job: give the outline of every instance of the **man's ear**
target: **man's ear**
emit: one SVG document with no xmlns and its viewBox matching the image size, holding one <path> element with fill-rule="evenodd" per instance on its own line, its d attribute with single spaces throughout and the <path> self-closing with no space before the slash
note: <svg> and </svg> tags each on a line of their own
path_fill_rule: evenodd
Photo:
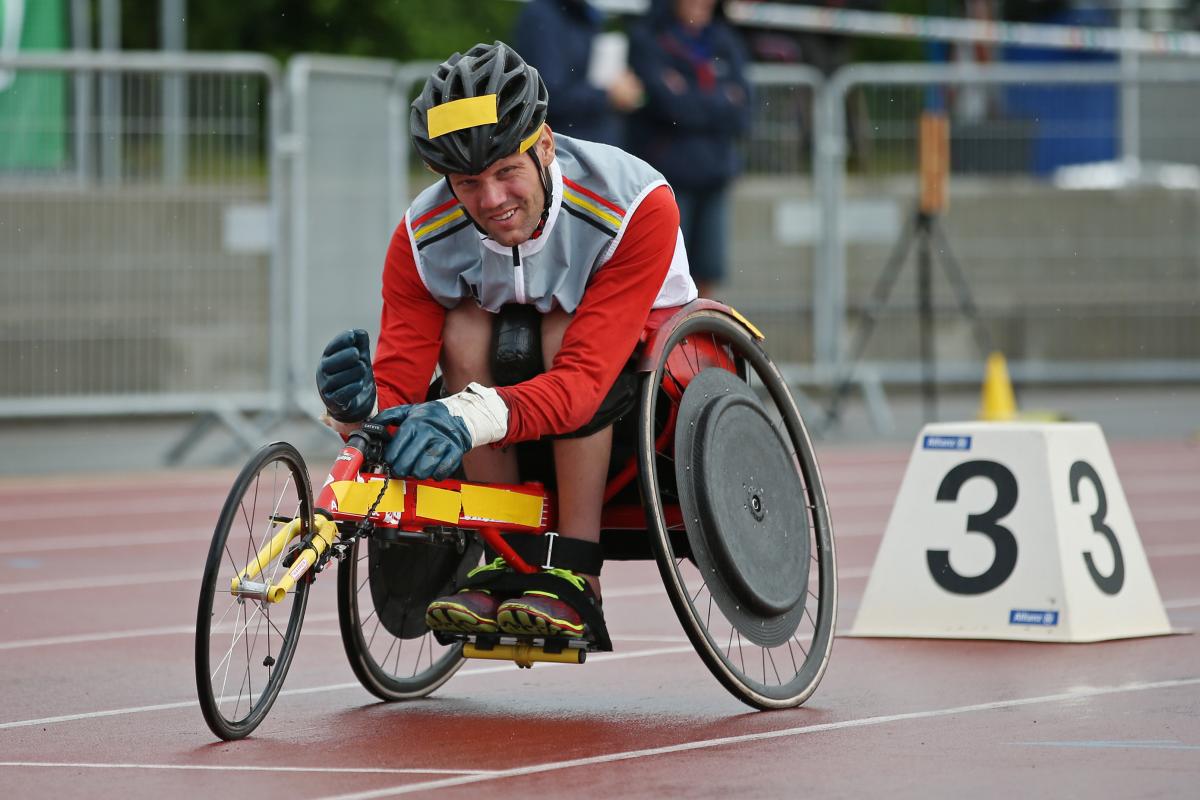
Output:
<svg viewBox="0 0 1200 800">
<path fill-rule="evenodd" d="M 537 149 L 539 160 L 543 168 L 548 167 L 555 157 L 555 145 L 553 133 L 549 125 L 544 123 L 541 135 L 535 146 Z"/>
</svg>

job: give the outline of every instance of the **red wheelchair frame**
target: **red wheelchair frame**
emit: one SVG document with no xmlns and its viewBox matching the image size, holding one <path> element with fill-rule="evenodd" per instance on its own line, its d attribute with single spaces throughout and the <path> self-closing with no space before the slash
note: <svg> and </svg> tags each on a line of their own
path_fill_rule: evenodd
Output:
<svg viewBox="0 0 1200 800">
<path fill-rule="evenodd" d="M 685 307 L 652 312 L 641 338 L 637 370 L 648 375 L 639 392 L 637 452 L 610 472 L 600 521 L 603 532 L 646 532 L 670 601 L 690 641 L 715 677 L 740 700 L 762 709 L 794 707 L 812 695 L 828 663 L 836 617 L 836 572 L 828 504 L 810 440 L 784 380 L 761 347 L 762 333 L 735 311 L 714 301 L 698 300 Z M 260 723 L 275 700 L 294 653 L 311 583 L 333 561 L 338 560 L 338 605 L 343 641 L 356 675 L 368 690 L 387 701 L 426 696 L 447 680 L 467 656 L 496 658 L 499 651 L 526 667 L 538 660 L 582 663 L 588 643 L 543 641 L 487 642 L 482 655 L 473 640 L 447 647 L 435 661 L 419 604 L 398 632 L 388 627 L 398 662 L 402 639 L 421 638 L 418 662 L 411 676 L 389 665 L 393 649 L 381 658 L 370 651 L 381 619 L 374 585 L 357 575 L 365 567 L 374 580 L 372 559 L 387 548 L 444 546 L 456 541 L 461 560 L 471 532 L 521 574 L 539 571 L 505 541 L 504 534 L 544 534 L 557 528 L 554 493 L 538 482 L 507 485 L 391 478 L 370 469 L 378 460 L 380 430 L 350 435 L 314 499 L 301 456 L 282 442 L 264 448 L 244 467 L 227 499 L 210 550 L 197 618 L 196 671 L 201 707 L 211 729 L 223 739 L 242 738 Z M 789 521 L 809 542 L 800 603 L 779 618 L 748 616 L 734 593 L 716 591 L 722 576 L 697 572 L 695 532 L 687 526 L 673 486 L 659 485 L 660 461 L 674 461 L 677 420 L 684 393 L 697 376 L 715 368 L 746 382 L 771 409 L 786 468 L 794 471 L 803 499 L 801 518 Z M 260 536 L 255 533 L 256 516 L 245 509 L 252 488 L 256 502 L 261 476 L 282 466 L 293 492 L 294 513 L 281 515 L 279 499 L 266 517 L 272 528 Z M 256 639 L 266 617 L 266 638 L 282 637 L 260 662 L 248 654 L 245 660 L 245 714 L 240 686 L 230 714 L 225 691 L 238 649 Z M 249 534 L 248 564 L 229 577 L 224 572 L 234 560 L 228 539 L 244 517 Z M 236 610 L 232 642 L 225 650 L 216 621 L 232 613 L 217 614 L 221 597 Z M 291 606 L 286 630 L 271 621 L 272 607 L 281 612 Z M 766 578 L 776 574 L 773 559 L 755 566 Z M 268 676 L 255 687 L 249 677 L 261 664 Z M 376 628 L 368 637 L 364 627 L 373 617 Z M 424 570 L 420 558 L 404 569 Z M 640 494 L 641 505 L 622 499 Z"/>
</svg>

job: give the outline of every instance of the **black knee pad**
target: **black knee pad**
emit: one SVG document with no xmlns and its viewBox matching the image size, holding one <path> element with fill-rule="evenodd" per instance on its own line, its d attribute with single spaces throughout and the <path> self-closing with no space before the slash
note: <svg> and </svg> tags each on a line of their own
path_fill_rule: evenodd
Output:
<svg viewBox="0 0 1200 800">
<path fill-rule="evenodd" d="M 502 307 L 493 322 L 491 356 L 492 377 L 496 386 L 510 386 L 529 380 L 544 371 L 541 341 L 541 315 L 535 307 L 530 305 L 510 304 Z"/>
<path fill-rule="evenodd" d="M 532 305 L 509 304 L 502 307 L 493 322 L 491 363 L 493 379 L 496 386 L 511 386 L 533 378 L 545 371 L 541 343 L 541 313 Z M 636 408 L 637 401 L 638 375 L 631 362 L 622 370 L 592 419 L 576 431 L 560 435 L 552 438 L 582 438 L 597 432 L 617 421 Z"/>
</svg>

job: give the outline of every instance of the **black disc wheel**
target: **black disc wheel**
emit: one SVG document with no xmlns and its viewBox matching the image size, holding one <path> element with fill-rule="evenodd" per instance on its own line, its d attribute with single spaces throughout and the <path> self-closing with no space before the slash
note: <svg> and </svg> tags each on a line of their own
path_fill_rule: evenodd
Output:
<svg viewBox="0 0 1200 800">
<path fill-rule="evenodd" d="M 461 644 L 441 645 L 424 623 L 425 609 L 434 598 L 452 592 L 455 582 L 465 577 L 467 570 L 479 564 L 483 548 L 464 536 L 462 542 L 389 541 L 383 529 L 378 534 L 356 540 L 346 559 L 338 567 L 338 609 L 343 644 L 352 669 L 365 688 L 380 699 L 394 701 L 427 696 L 448 680 L 462 665 Z"/>
<path fill-rule="evenodd" d="M 277 697 L 293 657 L 304 616 L 310 584 L 306 577 L 274 604 L 266 599 L 265 587 L 275 585 L 286 572 L 281 555 L 259 561 L 259 554 L 282 530 L 295 531 L 297 536 L 306 535 L 312 524 L 313 500 L 306 467 L 300 454 L 287 443 L 275 443 L 262 448 L 244 467 L 230 490 L 216 526 L 204 572 L 196 623 L 195 662 L 198 695 L 203 715 L 211 730 L 224 741 L 246 737 L 261 723 Z M 236 592 L 233 581 L 251 564 L 258 574 L 247 581 L 239 579 Z"/>
<path fill-rule="evenodd" d="M 642 389 L 639 422 L 639 471 L 645 511 L 658 565 L 673 607 L 689 639 L 710 671 L 733 695 L 755 708 L 770 709 L 799 706 L 814 692 L 826 669 L 833 640 L 837 608 L 834 544 L 827 500 L 810 438 L 785 381 L 753 335 L 739 322 L 718 310 L 698 310 L 673 329 Z"/>
</svg>

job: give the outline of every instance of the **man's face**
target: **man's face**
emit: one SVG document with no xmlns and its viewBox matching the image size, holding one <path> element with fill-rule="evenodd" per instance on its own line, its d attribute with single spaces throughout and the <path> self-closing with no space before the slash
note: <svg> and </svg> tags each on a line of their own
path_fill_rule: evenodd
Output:
<svg viewBox="0 0 1200 800">
<path fill-rule="evenodd" d="M 544 193 L 539 172 L 529 152 L 512 154 L 496 162 L 483 172 L 476 175 L 450 174 L 449 180 L 456 196 L 468 213 L 483 229 L 491 239 L 504 246 L 515 246 L 529 240 L 539 224 L 544 204 Z M 554 149 L 552 133 L 547 125 L 531 150 L 541 165 L 546 166 L 553 160 Z"/>
<path fill-rule="evenodd" d="M 708 25 L 712 20 L 714 14 L 715 0 L 676 0 L 675 5 L 676 16 L 686 26 L 699 29 Z"/>
</svg>

